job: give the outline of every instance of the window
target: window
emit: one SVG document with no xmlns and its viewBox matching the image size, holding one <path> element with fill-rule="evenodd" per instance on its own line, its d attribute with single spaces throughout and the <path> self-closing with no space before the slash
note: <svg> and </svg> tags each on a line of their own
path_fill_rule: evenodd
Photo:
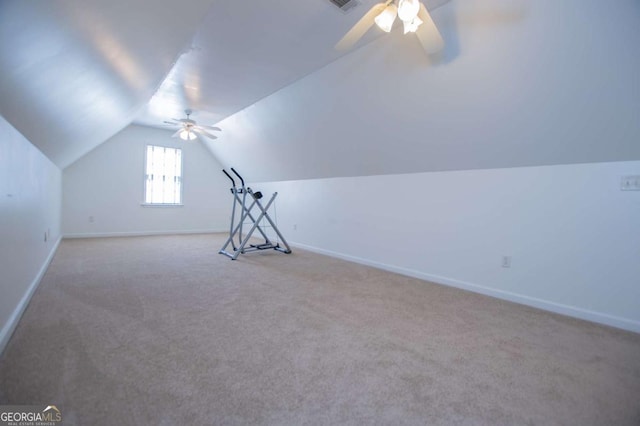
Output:
<svg viewBox="0 0 640 426">
<path fill-rule="evenodd" d="M 145 184 L 145 191 L 144 204 L 173 205 L 180 205 L 182 202 L 181 196 L 182 192 L 182 150 L 178 148 L 171 148 L 149 145 L 146 147 Z"/>
</svg>

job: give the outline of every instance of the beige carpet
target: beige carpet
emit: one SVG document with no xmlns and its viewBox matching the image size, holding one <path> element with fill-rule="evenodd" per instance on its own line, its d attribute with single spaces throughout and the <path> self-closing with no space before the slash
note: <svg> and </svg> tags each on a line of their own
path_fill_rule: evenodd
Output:
<svg viewBox="0 0 640 426">
<path fill-rule="evenodd" d="M 225 238 L 219 235 L 64 240 L 0 361 L 0 404 L 57 404 L 67 424 L 93 425 L 258 424 L 289 425 L 321 424 L 538 425 L 640 425 L 640 335 L 625 332 L 299 250 L 288 256 L 272 251 L 249 254 L 234 262 L 216 253 Z"/>
</svg>

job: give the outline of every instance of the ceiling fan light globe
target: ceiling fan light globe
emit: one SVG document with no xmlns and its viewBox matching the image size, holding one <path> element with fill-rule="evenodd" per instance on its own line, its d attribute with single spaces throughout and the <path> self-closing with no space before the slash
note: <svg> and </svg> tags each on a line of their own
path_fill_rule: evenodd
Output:
<svg viewBox="0 0 640 426">
<path fill-rule="evenodd" d="M 424 23 L 423 22 L 420 18 L 416 16 L 412 21 L 404 21 L 404 34 L 411 32 L 411 33 L 415 33 L 420 25 Z"/>
<path fill-rule="evenodd" d="M 192 140 L 196 139 L 197 135 L 191 131 L 186 129 L 179 134 L 179 137 L 183 140 Z"/>
<path fill-rule="evenodd" d="M 376 16 L 374 20 L 377 26 L 381 29 L 387 33 L 391 31 L 392 27 L 397 15 L 398 10 L 395 4 L 391 3 L 377 16 Z"/>
<path fill-rule="evenodd" d="M 400 0 L 397 10 L 398 17 L 406 24 L 408 22 L 412 22 L 417 16 L 419 12 L 420 8 L 420 2 L 417 0 Z"/>
</svg>

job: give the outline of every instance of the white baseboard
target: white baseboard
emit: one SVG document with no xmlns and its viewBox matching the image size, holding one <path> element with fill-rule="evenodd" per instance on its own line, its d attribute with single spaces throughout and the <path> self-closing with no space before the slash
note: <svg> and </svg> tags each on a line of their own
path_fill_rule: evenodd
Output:
<svg viewBox="0 0 640 426">
<path fill-rule="evenodd" d="M 381 263 L 374 261 L 302 244 L 289 242 L 291 246 L 317 253 L 341 259 L 416 278 L 481 294 L 533 307 L 552 312 L 625 330 L 640 333 L 640 322 L 625 318 L 594 311 L 519 294 L 471 283 L 409 269 Z"/>
<path fill-rule="evenodd" d="M 229 232 L 228 228 L 224 229 L 213 229 L 191 230 L 156 231 L 144 231 L 122 232 L 94 233 L 87 233 L 65 234 L 64 233 L 63 238 L 67 239 L 90 238 L 120 237 L 152 236 L 163 235 L 199 234 L 205 234 Z"/>
<path fill-rule="evenodd" d="M 60 236 L 53 246 L 48 256 L 42 265 L 37 275 L 33 280 L 27 290 L 0 332 L 0 354 L 2 354 L 21 318 L 33 295 L 53 258 L 62 239 Z"/>
</svg>

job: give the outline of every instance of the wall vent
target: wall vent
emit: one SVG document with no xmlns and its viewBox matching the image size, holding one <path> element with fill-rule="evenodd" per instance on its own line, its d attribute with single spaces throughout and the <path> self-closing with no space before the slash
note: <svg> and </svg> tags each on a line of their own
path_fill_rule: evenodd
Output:
<svg viewBox="0 0 640 426">
<path fill-rule="evenodd" d="M 346 13 L 360 4 L 360 0 L 329 0 L 329 2 L 339 8 L 342 12 Z"/>
</svg>

